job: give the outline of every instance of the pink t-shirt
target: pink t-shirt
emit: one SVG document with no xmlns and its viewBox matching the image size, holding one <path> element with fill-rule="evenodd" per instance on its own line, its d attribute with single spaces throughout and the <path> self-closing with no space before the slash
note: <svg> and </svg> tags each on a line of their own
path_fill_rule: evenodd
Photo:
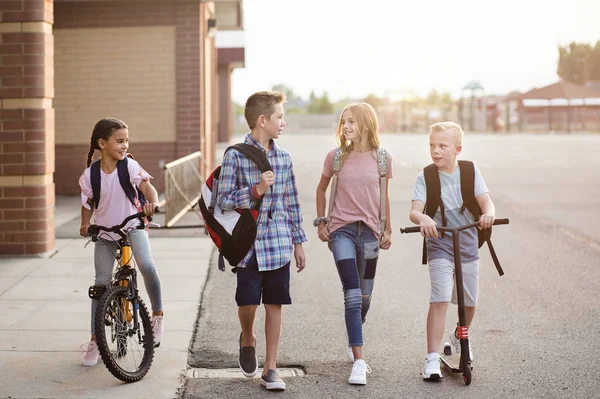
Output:
<svg viewBox="0 0 600 399">
<path fill-rule="evenodd" d="M 368 152 L 350 152 L 346 158 L 338 175 L 338 184 L 328 231 L 332 232 L 350 223 L 362 221 L 371 229 L 378 239 L 380 235 L 380 186 L 376 151 Z M 336 147 L 327 153 L 322 174 L 327 177 L 333 177 L 333 164 Z M 387 167 L 387 175 L 388 179 L 393 177 L 392 156 L 386 149 Z"/>
<path fill-rule="evenodd" d="M 120 184 L 116 167 L 112 173 L 108 174 L 100 170 L 101 180 L 100 199 L 98 204 L 98 208 L 94 210 L 94 223 L 100 225 L 108 227 L 120 224 L 126 217 L 138 212 L 137 208 L 128 199 Z M 81 196 L 82 206 L 92 211 L 87 199 L 93 199 L 93 193 L 90 175 L 90 167 L 87 167 L 79 179 L 79 184 L 81 188 Z M 130 177 L 130 181 L 133 186 L 138 186 L 143 181 L 153 178 L 140 166 L 138 162 L 130 158 L 128 161 L 128 168 Z M 128 223 L 126 230 L 139 226 L 139 220 L 135 219 Z M 109 233 L 105 233 L 116 239 L 120 238 L 117 234 Z"/>
</svg>

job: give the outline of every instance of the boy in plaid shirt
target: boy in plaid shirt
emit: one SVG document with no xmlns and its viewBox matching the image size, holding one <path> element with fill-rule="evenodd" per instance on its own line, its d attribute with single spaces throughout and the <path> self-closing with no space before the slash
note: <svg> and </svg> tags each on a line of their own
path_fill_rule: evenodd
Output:
<svg viewBox="0 0 600 399">
<path fill-rule="evenodd" d="M 244 259 L 237 266 L 237 278 L 236 299 L 239 319 L 242 329 L 239 340 L 239 363 L 241 370 L 246 377 L 252 377 L 258 372 L 258 363 L 255 350 L 256 342 L 254 331 L 254 322 L 257 309 L 262 297 L 266 313 L 265 333 L 267 346 L 261 383 L 269 390 L 285 390 L 285 384 L 278 375 L 276 363 L 282 320 L 282 304 L 291 304 L 289 289 L 291 256 L 293 251 L 298 273 L 304 269 L 306 260 L 302 244 L 306 239 L 302 224 L 302 217 L 294 172 L 290 154 L 275 144 L 274 140 L 279 138 L 285 125 L 283 107 L 284 95 L 277 92 L 257 92 L 248 98 L 245 107 L 245 117 L 251 131 L 244 139 L 244 144 L 253 145 L 264 152 L 273 170 L 261 173 L 256 164 L 234 149 L 227 151 L 222 162 L 217 198 L 217 202 L 222 210 L 231 210 L 238 208 L 254 208 L 262 197 L 257 224 L 257 234 L 255 244 Z"/>
</svg>

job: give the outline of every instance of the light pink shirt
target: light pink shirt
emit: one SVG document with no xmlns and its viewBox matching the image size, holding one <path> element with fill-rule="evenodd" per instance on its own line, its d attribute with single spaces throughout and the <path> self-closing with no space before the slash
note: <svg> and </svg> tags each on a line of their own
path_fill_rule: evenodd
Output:
<svg viewBox="0 0 600 399">
<path fill-rule="evenodd" d="M 128 199 L 120 184 L 116 167 L 112 173 L 107 174 L 101 169 L 100 173 L 101 177 L 101 181 L 100 200 L 98 204 L 98 208 L 94 210 L 94 223 L 100 225 L 108 227 L 120 224 L 126 217 L 138 212 L 137 208 Z M 89 199 L 93 199 L 93 193 L 90 176 L 90 167 L 87 167 L 79 179 L 79 184 L 81 188 L 81 198 L 82 204 L 86 209 L 93 210 L 87 202 Z M 128 161 L 128 167 L 131 183 L 134 187 L 139 185 L 142 181 L 153 178 L 140 166 L 138 162 L 130 158 Z M 139 220 L 135 219 L 126 224 L 126 230 L 139 226 Z M 110 233 L 105 233 L 116 239 L 120 239 L 118 235 Z"/>
<path fill-rule="evenodd" d="M 334 205 L 328 231 L 332 232 L 350 223 L 362 221 L 372 230 L 376 237 L 380 238 L 380 186 L 376 151 L 369 152 L 353 152 L 349 153 L 338 175 L 338 182 Z M 322 174 L 327 177 L 333 177 L 333 164 L 336 147 L 327 153 Z M 387 165 L 387 175 L 388 179 L 393 177 L 392 156 L 386 149 Z"/>
</svg>

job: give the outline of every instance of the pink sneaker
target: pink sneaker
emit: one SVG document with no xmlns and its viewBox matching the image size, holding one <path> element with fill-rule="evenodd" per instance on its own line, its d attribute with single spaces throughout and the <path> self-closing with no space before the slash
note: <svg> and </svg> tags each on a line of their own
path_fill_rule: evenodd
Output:
<svg viewBox="0 0 600 399">
<path fill-rule="evenodd" d="M 164 331 L 164 316 L 161 316 L 153 315 L 151 319 L 151 323 L 153 331 L 154 341 L 154 347 L 159 347 L 161 342 Z"/>
<path fill-rule="evenodd" d="M 91 341 L 87 344 L 87 348 L 82 350 L 85 354 L 82 364 L 82 366 L 87 367 L 95 366 L 98 362 L 99 358 L 99 350 L 96 341 Z M 83 347 L 85 345 L 85 344 L 81 346 Z"/>
</svg>

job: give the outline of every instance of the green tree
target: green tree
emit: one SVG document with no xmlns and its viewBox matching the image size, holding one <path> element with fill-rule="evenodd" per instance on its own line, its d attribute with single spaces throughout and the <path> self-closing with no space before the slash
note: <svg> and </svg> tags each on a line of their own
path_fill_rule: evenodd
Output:
<svg viewBox="0 0 600 399">
<path fill-rule="evenodd" d="M 589 79 L 596 81 L 600 81 L 600 40 L 596 42 L 596 43 L 592 51 L 590 58 Z"/>
<path fill-rule="evenodd" d="M 558 46 L 559 58 L 557 70 L 557 73 L 563 80 L 584 85 L 590 77 L 593 68 L 591 64 L 592 60 L 592 54 L 593 50 L 590 44 L 572 42 L 567 46 Z"/>
<path fill-rule="evenodd" d="M 233 102 L 233 112 L 234 116 L 238 117 L 236 116 L 244 115 L 244 106 L 241 105 L 236 102 Z"/>
<path fill-rule="evenodd" d="M 374 108 L 376 109 L 380 106 L 381 106 L 385 105 L 385 101 L 382 99 L 376 96 L 375 94 L 371 93 L 363 99 L 362 98 L 362 102 L 365 102 L 369 104 Z"/>
<path fill-rule="evenodd" d="M 430 109 L 433 108 L 440 106 L 441 101 L 441 97 L 437 90 L 433 89 L 429 92 L 429 93 L 425 100 L 425 102 Z"/>
<path fill-rule="evenodd" d="M 334 112 L 334 106 L 329 100 L 327 92 L 324 92 L 321 97 L 317 97 L 313 91 L 311 91 L 307 108 L 307 112 L 311 114 L 328 114 Z"/>
</svg>

